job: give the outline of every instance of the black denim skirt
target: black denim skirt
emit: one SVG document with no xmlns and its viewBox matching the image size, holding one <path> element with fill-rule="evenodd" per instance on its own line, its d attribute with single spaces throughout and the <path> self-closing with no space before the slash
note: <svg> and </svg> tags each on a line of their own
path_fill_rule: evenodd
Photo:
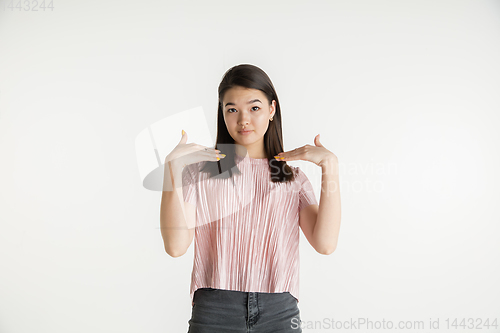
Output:
<svg viewBox="0 0 500 333">
<path fill-rule="evenodd" d="M 191 319 L 188 321 L 189 325 L 188 333 L 244 333 L 253 332 L 257 333 L 296 332 L 302 332 L 300 322 L 300 314 L 296 299 L 288 292 L 278 293 L 245 292 L 210 288 L 199 288 L 194 293 Z"/>
</svg>

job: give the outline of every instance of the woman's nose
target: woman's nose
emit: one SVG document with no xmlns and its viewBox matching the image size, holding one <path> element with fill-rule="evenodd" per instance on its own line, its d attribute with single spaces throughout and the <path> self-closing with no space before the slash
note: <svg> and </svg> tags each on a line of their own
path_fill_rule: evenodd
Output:
<svg viewBox="0 0 500 333">
<path fill-rule="evenodd" d="M 243 124 L 242 125 L 250 123 L 249 122 L 249 116 L 247 114 L 243 113 L 242 112 L 238 120 L 239 124 Z"/>
</svg>

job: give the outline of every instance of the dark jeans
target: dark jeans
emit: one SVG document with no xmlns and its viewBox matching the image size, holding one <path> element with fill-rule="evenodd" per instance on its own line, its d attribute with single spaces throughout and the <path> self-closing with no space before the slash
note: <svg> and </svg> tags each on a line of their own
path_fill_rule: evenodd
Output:
<svg viewBox="0 0 500 333">
<path fill-rule="evenodd" d="M 245 292 L 208 288 L 200 288 L 195 291 L 193 298 L 192 316 L 190 320 L 188 333 L 224 333 L 253 332 L 257 333 L 274 332 L 302 332 L 300 325 L 300 315 L 296 300 L 289 292 L 277 293 Z"/>
</svg>

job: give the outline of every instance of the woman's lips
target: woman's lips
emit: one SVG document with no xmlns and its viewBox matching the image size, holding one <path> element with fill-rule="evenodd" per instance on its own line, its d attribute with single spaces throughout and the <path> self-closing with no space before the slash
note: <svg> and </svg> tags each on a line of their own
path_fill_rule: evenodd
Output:
<svg viewBox="0 0 500 333">
<path fill-rule="evenodd" d="M 247 135 L 251 133 L 252 132 L 254 131 L 252 130 L 248 130 L 248 131 L 246 130 L 245 131 L 241 131 L 237 132 L 240 133 L 242 135 Z"/>
</svg>

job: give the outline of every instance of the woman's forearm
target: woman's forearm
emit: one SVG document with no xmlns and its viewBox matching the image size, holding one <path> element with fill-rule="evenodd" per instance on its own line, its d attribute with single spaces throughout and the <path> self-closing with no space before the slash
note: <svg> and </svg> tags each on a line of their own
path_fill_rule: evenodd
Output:
<svg viewBox="0 0 500 333">
<path fill-rule="evenodd" d="M 313 232 L 313 238 L 317 248 L 322 250 L 321 253 L 330 254 L 336 249 L 340 230 L 341 212 L 341 207 L 339 181 L 339 171 L 337 158 L 325 162 L 322 166 L 322 177 L 321 192 L 317 220 Z"/>
<path fill-rule="evenodd" d="M 183 197 L 182 178 L 182 167 L 173 161 L 166 161 L 164 172 L 164 181 L 160 211 L 160 227 L 165 249 L 168 254 L 174 257 L 182 255 L 190 245 L 190 235 L 188 227 L 189 223 L 186 213 Z"/>
</svg>

